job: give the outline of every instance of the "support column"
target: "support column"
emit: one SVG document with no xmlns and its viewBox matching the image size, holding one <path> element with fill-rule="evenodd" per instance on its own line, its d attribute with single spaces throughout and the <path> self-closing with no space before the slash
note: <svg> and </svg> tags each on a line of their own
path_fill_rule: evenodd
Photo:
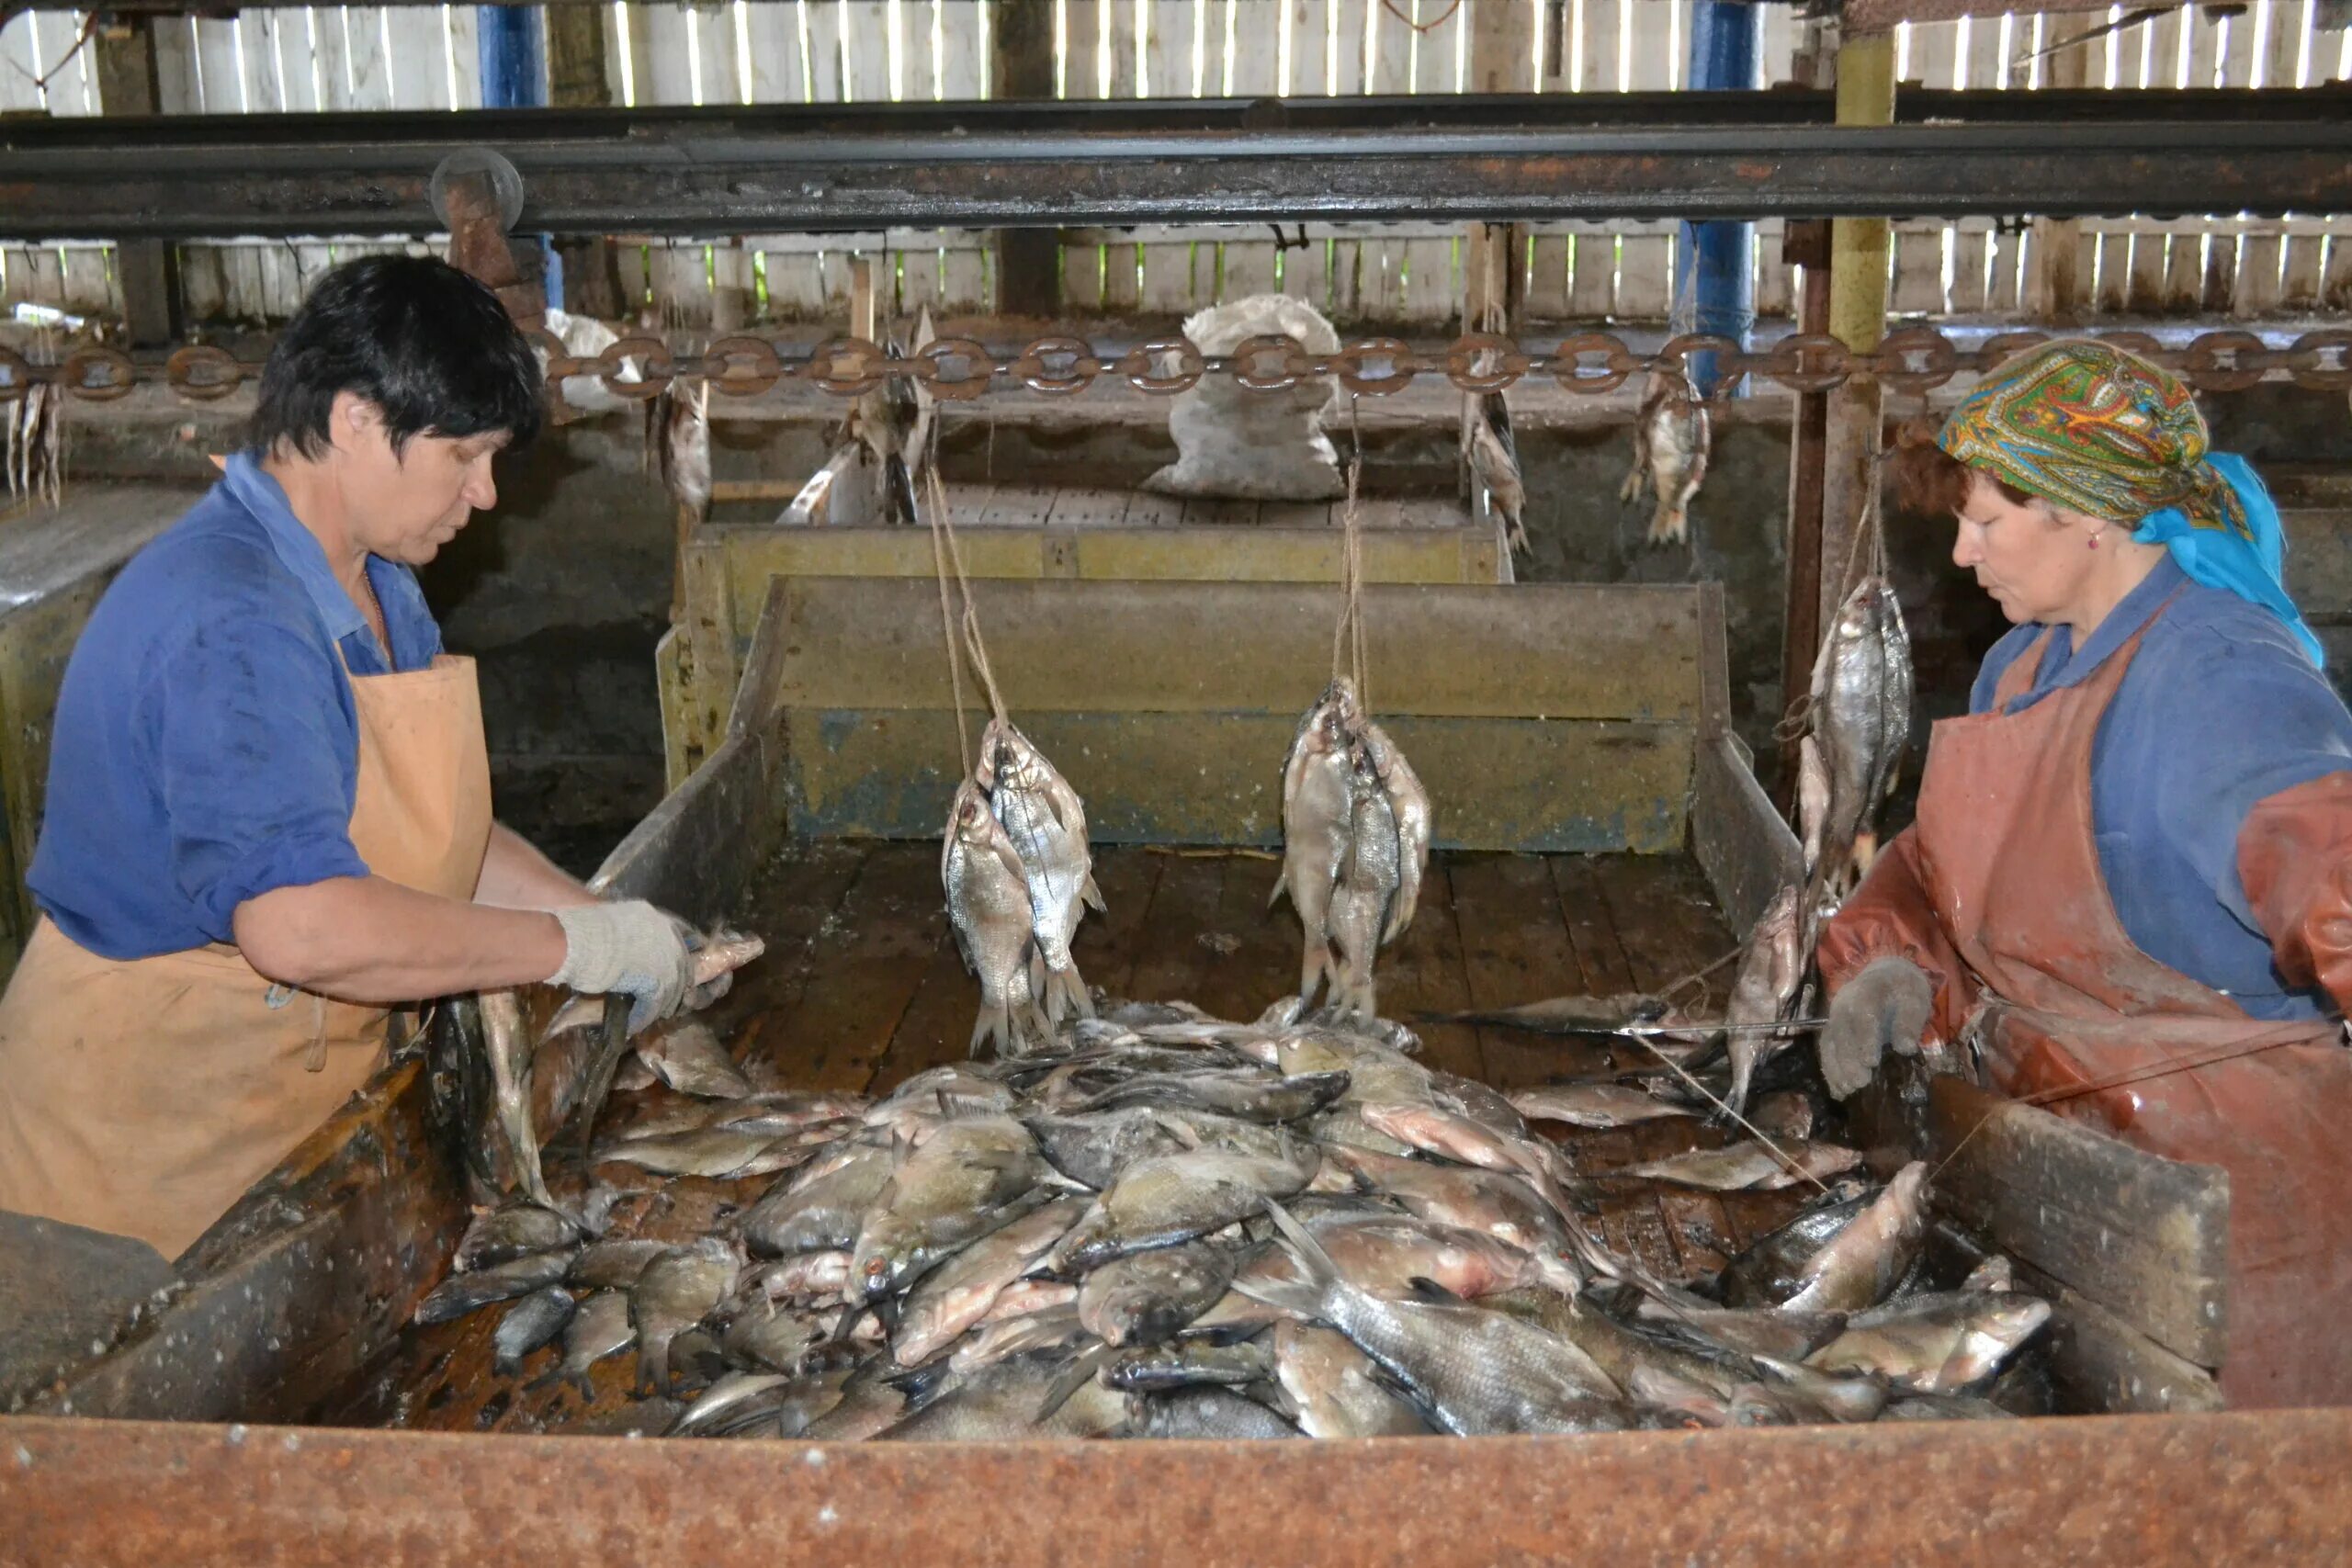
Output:
<svg viewBox="0 0 2352 1568">
<path fill-rule="evenodd" d="M 515 5 L 476 6 L 479 66 L 484 108 L 542 107 L 548 104 L 548 84 L 544 19 L 538 7 Z M 540 235 L 519 240 L 517 260 L 526 271 L 535 259 L 544 302 L 560 308 L 564 298 L 561 267 L 548 235 Z"/>
<path fill-rule="evenodd" d="M 1834 616 L 1860 524 L 1877 487 L 1883 414 L 1882 389 L 1873 376 L 1856 375 L 1829 393 L 1826 438 L 1820 588 L 1820 625 L 1826 626 Z M 1883 338 L 1888 302 L 1889 223 L 1883 219 L 1837 219 L 1832 221 L 1828 328 L 1851 352 L 1875 351 Z M 1881 126 L 1892 124 L 1894 100 L 1894 42 L 1891 32 L 1846 38 L 1838 47 L 1836 63 L 1837 122 L 1841 126 Z"/>
<path fill-rule="evenodd" d="M 1055 0 L 998 0 L 992 21 L 991 97 L 1052 101 L 1054 95 Z M 1060 231 L 1047 227 L 1000 230 L 996 237 L 999 314 L 1050 320 L 1060 313 Z"/>
<path fill-rule="evenodd" d="M 615 103 L 605 42 L 610 9 L 595 5 L 554 5 L 544 7 L 547 102 L 554 107 L 610 107 Z M 551 275 L 550 302 L 574 314 L 609 321 L 631 314 L 631 306 L 624 299 L 614 244 L 602 235 L 557 239 L 552 247 L 558 268 Z"/>
<path fill-rule="evenodd" d="M 184 334 L 185 324 L 176 246 L 159 240 L 131 240 L 116 246 L 116 268 L 124 300 L 126 330 L 132 348 L 157 347 L 176 344 Z M 152 17 L 136 14 L 99 23 L 92 39 L 102 114 L 112 117 L 158 114 L 162 107 Z"/>
<path fill-rule="evenodd" d="M 2030 225 L 2029 265 L 2022 302 L 2029 316 L 2038 321 L 2056 325 L 2075 325 L 2084 315 L 2089 279 L 2083 254 L 2080 221 L 2036 217 Z M 2061 49 L 2048 59 L 2046 85 L 2052 88 L 2081 88 L 2088 84 L 2095 42 L 2076 42 Z M 2072 17 L 2051 17 L 2053 23 L 2072 22 Z"/>
<path fill-rule="evenodd" d="M 1691 331 L 1736 338 L 1745 347 L 1754 322 L 1755 233 L 1750 222 L 1711 221 L 1682 224 L 1677 282 L 1677 303 L 1687 296 L 1692 302 Z M 1694 0 L 1689 51 L 1689 81 L 1692 90 L 1752 91 L 1758 87 L 1758 61 L 1762 17 L 1760 6 L 1734 0 Z M 1712 391 L 1714 377 L 1713 355 L 1699 355 L 1691 365 L 1702 391 Z"/>
<path fill-rule="evenodd" d="M 1483 223 L 1472 225 L 1466 235 L 1463 329 L 1466 333 L 1492 330 L 1511 334 L 1518 330 L 1522 314 L 1528 231 L 1523 223 Z M 1481 94 L 1525 93 L 1532 89 L 1533 67 L 1529 56 L 1528 16 L 1524 6 L 1487 3 L 1468 7 L 1468 91 Z"/>
</svg>

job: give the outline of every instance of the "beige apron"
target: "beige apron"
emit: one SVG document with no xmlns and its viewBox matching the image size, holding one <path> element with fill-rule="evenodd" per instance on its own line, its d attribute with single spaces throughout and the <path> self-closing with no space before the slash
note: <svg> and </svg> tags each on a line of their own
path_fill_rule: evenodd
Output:
<svg viewBox="0 0 2352 1568">
<path fill-rule="evenodd" d="M 228 943 L 123 962 L 86 952 L 44 918 L 39 923 L 0 1004 L 0 1207 L 141 1238 L 175 1258 L 361 1087 L 385 1057 L 387 1010 L 272 987 Z M 358 727 L 357 775 L 349 836 L 374 874 L 418 890 L 465 900 L 474 896 L 492 824 L 488 762 L 473 660 L 444 654 L 420 671 L 351 678 Z"/>
</svg>

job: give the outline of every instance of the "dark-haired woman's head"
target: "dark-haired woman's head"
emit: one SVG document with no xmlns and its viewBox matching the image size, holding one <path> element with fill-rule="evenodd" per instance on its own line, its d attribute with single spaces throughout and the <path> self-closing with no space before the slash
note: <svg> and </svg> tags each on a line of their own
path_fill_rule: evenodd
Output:
<svg viewBox="0 0 2352 1568">
<path fill-rule="evenodd" d="M 354 541 L 374 553 L 418 566 L 432 558 L 476 511 L 494 503 L 492 457 L 535 438 L 542 419 L 542 378 L 535 354 L 493 294 L 478 281 L 437 259 L 372 255 L 339 265 L 322 276 L 279 338 L 263 374 L 248 444 L 274 468 L 306 470 L 331 490 Z"/>
</svg>

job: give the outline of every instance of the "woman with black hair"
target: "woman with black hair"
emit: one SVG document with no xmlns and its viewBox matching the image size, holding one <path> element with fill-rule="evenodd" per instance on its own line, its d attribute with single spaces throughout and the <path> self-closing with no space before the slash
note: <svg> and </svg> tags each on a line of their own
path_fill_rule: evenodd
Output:
<svg viewBox="0 0 2352 1568">
<path fill-rule="evenodd" d="M 42 914 L 0 1006 L 0 1207 L 144 1240 L 175 1258 L 357 1089 L 383 1059 L 390 1005 L 547 980 L 586 992 L 631 994 L 638 1028 L 723 989 L 722 976 L 697 996 L 688 928 L 646 903 L 604 903 L 494 819 L 473 663 L 446 653 L 413 573 L 495 499 L 492 459 L 533 438 L 540 423 L 541 375 L 530 348 L 489 289 L 439 260 L 369 256 L 327 273 L 269 356 L 248 442 L 205 499 L 129 563 L 97 605 L 67 668 L 56 715 L 44 825 L 28 880 Z"/>
</svg>

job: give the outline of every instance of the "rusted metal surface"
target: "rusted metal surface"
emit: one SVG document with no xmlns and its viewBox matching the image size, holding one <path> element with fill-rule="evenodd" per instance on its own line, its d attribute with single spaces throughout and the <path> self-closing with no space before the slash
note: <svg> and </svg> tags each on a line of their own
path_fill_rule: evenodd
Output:
<svg viewBox="0 0 2352 1568">
<path fill-rule="evenodd" d="M 1925 94 L 1912 111 L 1941 119 L 1860 130 L 1827 125 L 1821 94 L 1724 94 L 1724 104 L 1692 105 L 1695 95 L 1587 95 L 1571 111 L 1558 96 L 1500 96 L 1478 107 L 1430 108 L 1411 100 L 1344 100 L 1318 108 L 1276 102 L 833 107 L 345 116 L 147 118 L 83 127 L 11 127 L 0 143 L 0 202 L 14 239 L 434 232 L 427 180 L 447 153 L 469 145 L 497 146 L 526 181 L 526 230 L 558 233 L 857 231 L 887 227 L 1015 227 L 1179 221 L 1624 220 L 1984 213 L 2086 216 L 2172 211 L 2191 192 L 2202 210 L 2335 212 L 2352 203 L 2352 136 L 2338 97 L 2250 93 L 2188 95 L 2154 90 L 2075 96 L 2123 101 L 2079 107 L 2064 159 L 2046 158 L 2057 107 L 2007 93 Z"/>
<path fill-rule="evenodd" d="M 1538 1438 L 1277 1444 L 1168 1442 L 829 1447 L 766 1442 L 698 1443 L 18 1420 L 0 1422 L 0 1512 L 11 1524 L 0 1554 L 23 1562 L 174 1563 L 642 1562 L 775 1564 L 926 1562 L 1410 1563 L 1602 1561 L 1611 1563 L 1967 1562 L 2107 1564 L 2337 1562 L 2352 1548 L 2352 1411 Z"/>
</svg>

